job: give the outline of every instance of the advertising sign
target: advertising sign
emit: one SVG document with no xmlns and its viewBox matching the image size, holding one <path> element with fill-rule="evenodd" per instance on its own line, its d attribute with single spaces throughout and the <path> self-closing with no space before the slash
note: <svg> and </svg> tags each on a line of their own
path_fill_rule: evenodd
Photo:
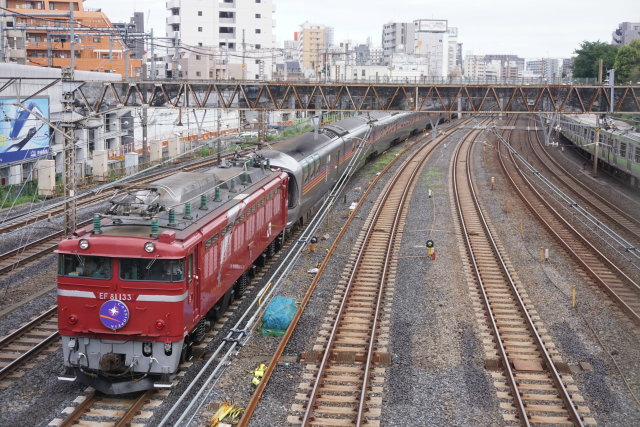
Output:
<svg viewBox="0 0 640 427">
<path fill-rule="evenodd" d="M 49 98 L 32 98 L 24 102 L 24 108 L 18 105 L 18 99 L 8 99 L 0 99 L 0 164 L 36 158 L 48 153 L 50 148 L 50 127 L 37 116 L 49 119 Z"/>
<path fill-rule="evenodd" d="M 418 20 L 418 31 L 433 32 L 443 32 L 447 31 L 447 20 Z"/>
</svg>

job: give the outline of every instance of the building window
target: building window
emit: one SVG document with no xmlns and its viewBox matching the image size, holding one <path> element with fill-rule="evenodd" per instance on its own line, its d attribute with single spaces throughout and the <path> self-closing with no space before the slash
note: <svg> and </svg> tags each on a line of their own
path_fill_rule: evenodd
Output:
<svg viewBox="0 0 640 427">
<path fill-rule="evenodd" d="M 202 11 L 198 11 L 198 16 L 202 16 Z"/>
<path fill-rule="evenodd" d="M 172 31 L 180 31 L 180 27 L 179 24 L 172 24 Z"/>
<path fill-rule="evenodd" d="M 262 33 L 261 32 L 261 29 L 255 29 L 255 33 L 258 34 Z"/>
<path fill-rule="evenodd" d="M 94 37 L 93 40 L 94 43 L 99 43 L 101 42 L 101 38 L 99 37 Z"/>
<path fill-rule="evenodd" d="M 231 49 L 235 49 L 235 43 L 228 43 L 228 48 Z"/>
<path fill-rule="evenodd" d="M 254 2 L 258 3 L 261 3 L 261 0 L 257 0 Z"/>
<path fill-rule="evenodd" d="M 219 14 L 219 18 L 234 18 L 234 12 L 222 11 L 220 11 Z"/>
<path fill-rule="evenodd" d="M 260 60 L 255 60 L 255 64 L 259 64 L 260 62 Z"/>
<path fill-rule="evenodd" d="M 255 18 L 260 19 L 261 18 L 261 14 L 255 14 Z"/>
<path fill-rule="evenodd" d="M 202 32 L 203 31 L 203 27 L 198 27 L 198 32 Z"/>
<path fill-rule="evenodd" d="M 261 49 L 261 44 L 256 44 L 255 47 L 256 51 L 257 50 Z"/>
<path fill-rule="evenodd" d="M 234 27 L 219 27 L 219 33 L 228 34 L 233 34 L 235 29 Z"/>
<path fill-rule="evenodd" d="M 198 42 L 198 46 L 201 47 L 203 46 L 203 43 L 202 42 Z"/>
<path fill-rule="evenodd" d="M 179 9 L 180 8 L 173 8 L 172 10 L 171 8 L 172 15 L 176 16 L 180 14 Z"/>
<path fill-rule="evenodd" d="M 196 74 L 197 77 L 200 77 L 201 76 L 201 72 L 199 71 L 197 71 Z"/>
<path fill-rule="evenodd" d="M 201 56 L 200 55 L 196 55 L 196 60 L 201 60 Z"/>
</svg>

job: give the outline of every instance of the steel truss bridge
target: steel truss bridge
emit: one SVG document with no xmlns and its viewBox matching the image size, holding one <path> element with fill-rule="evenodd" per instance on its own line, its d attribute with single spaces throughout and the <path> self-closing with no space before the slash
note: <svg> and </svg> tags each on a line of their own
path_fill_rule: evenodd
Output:
<svg viewBox="0 0 640 427">
<path fill-rule="evenodd" d="M 511 113 L 556 113 L 571 114 L 594 113 L 640 113 L 640 86 L 614 86 L 612 107 L 611 87 L 600 85 L 536 85 L 408 84 L 273 82 L 246 82 L 197 80 L 191 81 L 179 80 L 173 81 L 108 82 L 75 82 L 76 88 L 74 92 L 75 104 L 85 115 L 94 115 L 125 107 L 256 110 L 311 110 L 361 112 L 376 111 L 399 112 L 406 111 L 448 113 L 477 113 L 488 114 Z"/>
</svg>

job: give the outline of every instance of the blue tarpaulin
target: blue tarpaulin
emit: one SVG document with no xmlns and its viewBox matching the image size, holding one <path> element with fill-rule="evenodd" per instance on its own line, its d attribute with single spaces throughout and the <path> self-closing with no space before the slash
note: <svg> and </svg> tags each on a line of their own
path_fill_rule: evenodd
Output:
<svg viewBox="0 0 640 427">
<path fill-rule="evenodd" d="M 269 304 L 263 315 L 262 320 L 261 332 L 263 335 L 276 336 L 280 336 L 284 335 L 296 312 L 297 308 L 294 298 L 275 296 Z"/>
</svg>

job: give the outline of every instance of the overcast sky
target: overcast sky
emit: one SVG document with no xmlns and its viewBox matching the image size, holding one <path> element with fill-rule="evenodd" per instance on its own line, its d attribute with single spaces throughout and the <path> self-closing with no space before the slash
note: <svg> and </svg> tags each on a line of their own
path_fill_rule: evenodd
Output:
<svg viewBox="0 0 640 427">
<path fill-rule="evenodd" d="M 384 0 L 275 0 L 276 39 L 279 47 L 284 40 L 292 39 L 294 33 L 303 22 L 333 26 L 335 30 L 335 43 L 348 39 L 364 43 L 370 36 L 375 46 L 380 46 L 383 23 L 390 22 L 409 22 L 415 19 L 447 19 L 450 26 L 458 27 L 464 53 L 471 51 L 475 54 L 516 54 L 528 58 L 545 56 L 552 57 L 569 57 L 583 40 L 611 42 L 611 31 L 616 29 L 619 23 L 625 21 L 640 22 L 640 0 L 537 0 L 533 1 L 515 0 Z M 85 0 L 85 8 L 101 8 L 112 21 L 128 21 L 134 11 L 145 12 L 145 19 L 154 30 L 154 35 L 165 36 L 165 0 Z"/>
</svg>

